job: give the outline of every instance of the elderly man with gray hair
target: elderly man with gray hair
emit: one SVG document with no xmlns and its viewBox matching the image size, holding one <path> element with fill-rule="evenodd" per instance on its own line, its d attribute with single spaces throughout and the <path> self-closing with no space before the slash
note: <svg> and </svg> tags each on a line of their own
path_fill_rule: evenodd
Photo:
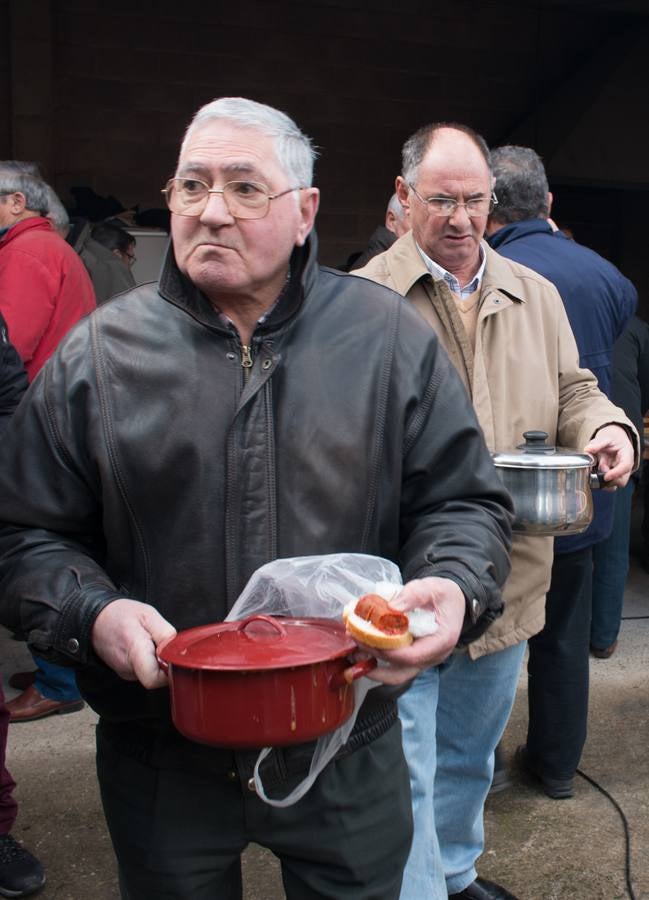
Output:
<svg viewBox="0 0 649 900">
<path fill-rule="evenodd" d="M 489 456 L 467 395 L 437 340 L 392 291 L 317 265 L 314 223 L 320 193 L 312 185 L 313 147 L 285 113 L 243 98 L 222 98 L 202 108 L 187 129 L 175 173 L 164 189 L 172 215 L 171 246 L 159 283 L 140 286 L 102 306 L 66 340 L 21 407 L 0 458 L 0 614 L 20 619 L 31 640 L 52 658 L 76 665 L 82 694 L 99 714 L 97 762 L 103 805 L 119 864 L 122 896 L 131 900 L 202 900 L 241 897 L 240 854 L 250 840 L 265 845 L 280 858 L 287 897 L 339 900 L 397 900 L 412 834 L 410 796 L 395 697 L 419 670 L 444 659 L 455 645 L 478 636 L 501 612 L 500 586 L 507 576 L 511 505 Z M 173 728 L 167 682 L 155 649 L 179 630 L 223 620 L 253 573 L 272 559 L 343 552 L 385 557 L 399 566 L 405 585 L 398 598 L 400 608 L 433 607 L 439 628 L 403 649 L 383 652 L 387 663 L 372 672 L 378 683 L 361 706 L 349 739 L 302 799 L 284 808 L 273 808 L 255 793 L 255 748 L 198 745 Z M 281 796 L 308 771 L 313 743 L 278 747 L 263 764 L 266 789 Z M 255 628 L 240 637 L 246 646 L 263 640 Z"/>
<path fill-rule="evenodd" d="M 52 210 L 52 189 L 41 179 L 36 163 L 10 160 L 0 162 L 0 311 L 6 319 L 13 343 L 25 366 L 29 379 L 33 380 L 61 340 L 79 319 L 95 308 L 95 296 L 91 282 L 81 261 L 72 249 L 54 229 L 47 217 Z M 46 662 L 35 653 L 36 670 L 13 674 L 9 684 L 22 692 L 6 703 L 13 725 L 53 715 L 77 711 L 84 707 L 72 671 Z"/>
<path fill-rule="evenodd" d="M 18 161 L 0 161 L 0 310 L 8 323 L 13 343 L 21 357 L 31 381 L 73 323 L 96 307 L 91 281 L 79 258 L 60 235 L 56 233 L 47 217 L 50 210 L 51 189 L 38 175 L 25 171 L 25 164 Z"/>
</svg>

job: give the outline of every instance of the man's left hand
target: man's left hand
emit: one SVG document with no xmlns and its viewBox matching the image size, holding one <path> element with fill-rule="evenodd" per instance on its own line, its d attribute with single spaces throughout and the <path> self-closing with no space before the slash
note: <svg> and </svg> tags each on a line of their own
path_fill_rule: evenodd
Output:
<svg viewBox="0 0 649 900">
<path fill-rule="evenodd" d="M 606 489 L 612 489 L 626 485 L 633 470 L 635 457 L 633 445 L 626 431 L 623 427 L 611 424 L 599 429 L 584 450 L 598 459 L 598 471 L 605 474 Z"/>
<path fill-rule="evenodd" d="M 434 634 L 416 639 L 409 647 L 393 650 L 383 650 L 362 646 L 369 656 L 373 656 L 388 663 L 384 666 L 380 665 L 367 676 L 373 680 L 388 684 L 401 684 L 414 678 L 420 671 L 445 661 L 457 644 L 466 613 L 466 600 L 460 587 L 453 580 L 437 577 L 428 577 L 408 582 L 394 600 L 389 601 L 392 607 L 405 612 L 415 608 L 426 608 L 435 612 L 438 628 Z"/>
</svg>

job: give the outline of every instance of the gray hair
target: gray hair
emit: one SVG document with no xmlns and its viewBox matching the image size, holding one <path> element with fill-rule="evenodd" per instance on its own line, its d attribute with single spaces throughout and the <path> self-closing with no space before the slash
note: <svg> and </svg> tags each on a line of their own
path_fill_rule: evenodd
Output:
<svg viewBox="0 0 649 900">
<path fill-rule="evenodd" d="M 498 199 L 498 204 L 492 216 L 494 220 L 505 224 L 533 218 L 545 218 L 549 215 L 548 198 L 549 186 L 542 160 L 532 148 L 509 145 L 494 149 L 491 154 L 493 170 L 496 180 L 494 189 Z"/>
<path fill-rule="evenodd" d="M 491 173 L 491 164 L 488 146 L 484 138 L 469 126 L 453 122 L 435 122 L 422 127 L 415 132 L 404 144 L 402 150 L 402 178 L 408 183 L 412 184 L 416 183 L 419 167 L 424 157 L 434 140 L 435 134 L 442 129 L 452 129 L 463 133 L 474 143 L 484 158 L 488 168 Z"/>
<path fill-rule="evenodd" d="M 15 160 L 0 161 L 0 195 L 6 195 L 18 192 L 24 194 L 26 207 L 30 211 L 45 216 L 49 210 L 48 185 L 42 180 L 38 167 L 35 163 Z"/>
<path fill-rule="evenodd" d="M 274 139 L 275 152 L 278 162 L 291 181 L 295 181 L 296 186 L 310 187 L 313 179 L 313 166 L 317 154 L 310 138 L 304 134 L 290 117 L 275 108 L 245 98 L 227 97 L 214 100 L 200 108 L 188 126 L 180 150 L 182 156 L 193 130 L 209 121 L 225 120 L 246 128 L 255 129 Z"/>
<path fill-rule="evenodd" d="M 405 211 L 403 207 L 399 201 L 396 192 L 390 198 L 386 210 L 386 215 L 388 212 L 392 212 L 398 220 L 403 220 L 405 216 Z"/>
<path fill-rule="evenodd" d="M 68 213 L 53 188 L 48 184 L 46 184 L 48 199 L 48 211 L 47 216 L 50 220 L 55 230 L 60 234 L 65 237 L 70 226 L 70 221 Z"/>
</svg>

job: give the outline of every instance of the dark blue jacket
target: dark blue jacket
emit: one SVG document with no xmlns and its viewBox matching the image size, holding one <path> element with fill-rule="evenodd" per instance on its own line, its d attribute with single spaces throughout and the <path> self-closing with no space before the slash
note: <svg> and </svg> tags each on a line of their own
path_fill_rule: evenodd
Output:
<svg viewBox="0 0 649 900">
<path fill-rule="evenodd" d="M 600 389 L 610 397 L 611 391 L 613 346 L 634 313 L 637 303 L 637 293 L 633 285 L 615 266 L 593 251 L 568 238 L 561 232 L 554 232 L 544 219 L 530 219 L 504 226 L 488 239 L 490 246 L 502 255 L 526 266 L 544 276 L 556 286 L 562 298 L 578 346 L 581 367 L 590 369 L 597 377 Z M 595 517 L 589 529 L 582 534 L 555 539 L 555 552 L 562 553 L 574 551 L 598 542 L 609 535 L 612 525 L 614 493 L 595 491 Z"/>
<path fill-rule="evenodd" d="M 614 346 L 612 376 L 612 400 L 626 412 L 638 431 L 642 448 L 644 448 L 643 431 L 643 417 L 649 410 L 649 325 L 635 315 Z M 639 480 L 641 473 L 641 468 L 634 473 L 634 479 Z"/>
</svg>

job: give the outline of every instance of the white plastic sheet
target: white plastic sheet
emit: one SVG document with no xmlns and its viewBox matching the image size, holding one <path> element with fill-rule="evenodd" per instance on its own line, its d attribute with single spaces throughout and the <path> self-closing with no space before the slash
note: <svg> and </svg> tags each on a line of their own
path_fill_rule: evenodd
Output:
<svg viewBox="0 0 649 900">
<path fill-rule="evenodd" d="M 378 557 L 361 554 L 344 553 L 329 555 L 280 559 L 267 564 L 254 573 L 227 617 L 227 621 L 240 620 L 259 613 L 276 616 L 311 617 L 331 618 L 340 622 L 343 608 L 347 603 L 379 588 L 382 594 L 390 583 L 398 590 L 402 584 L 400 572 L 394 563 Z M 336 730 L 318 738 L 307 777 L 282 799 L 268 798 L 263 785 L 260 772 L 261 763 L 274 749 L 268 746 L 260 752 L 254 770 L 255 787 L 260 798 L 274 807 L 286 807 L 293 804 L 306 794 L 324 768 L 346 742 L 353 728 L 361 705 L 369 690 L 379 684 L 363 677 L 354 682 L 354 710 L 351 717 Z"/>
</svg>

